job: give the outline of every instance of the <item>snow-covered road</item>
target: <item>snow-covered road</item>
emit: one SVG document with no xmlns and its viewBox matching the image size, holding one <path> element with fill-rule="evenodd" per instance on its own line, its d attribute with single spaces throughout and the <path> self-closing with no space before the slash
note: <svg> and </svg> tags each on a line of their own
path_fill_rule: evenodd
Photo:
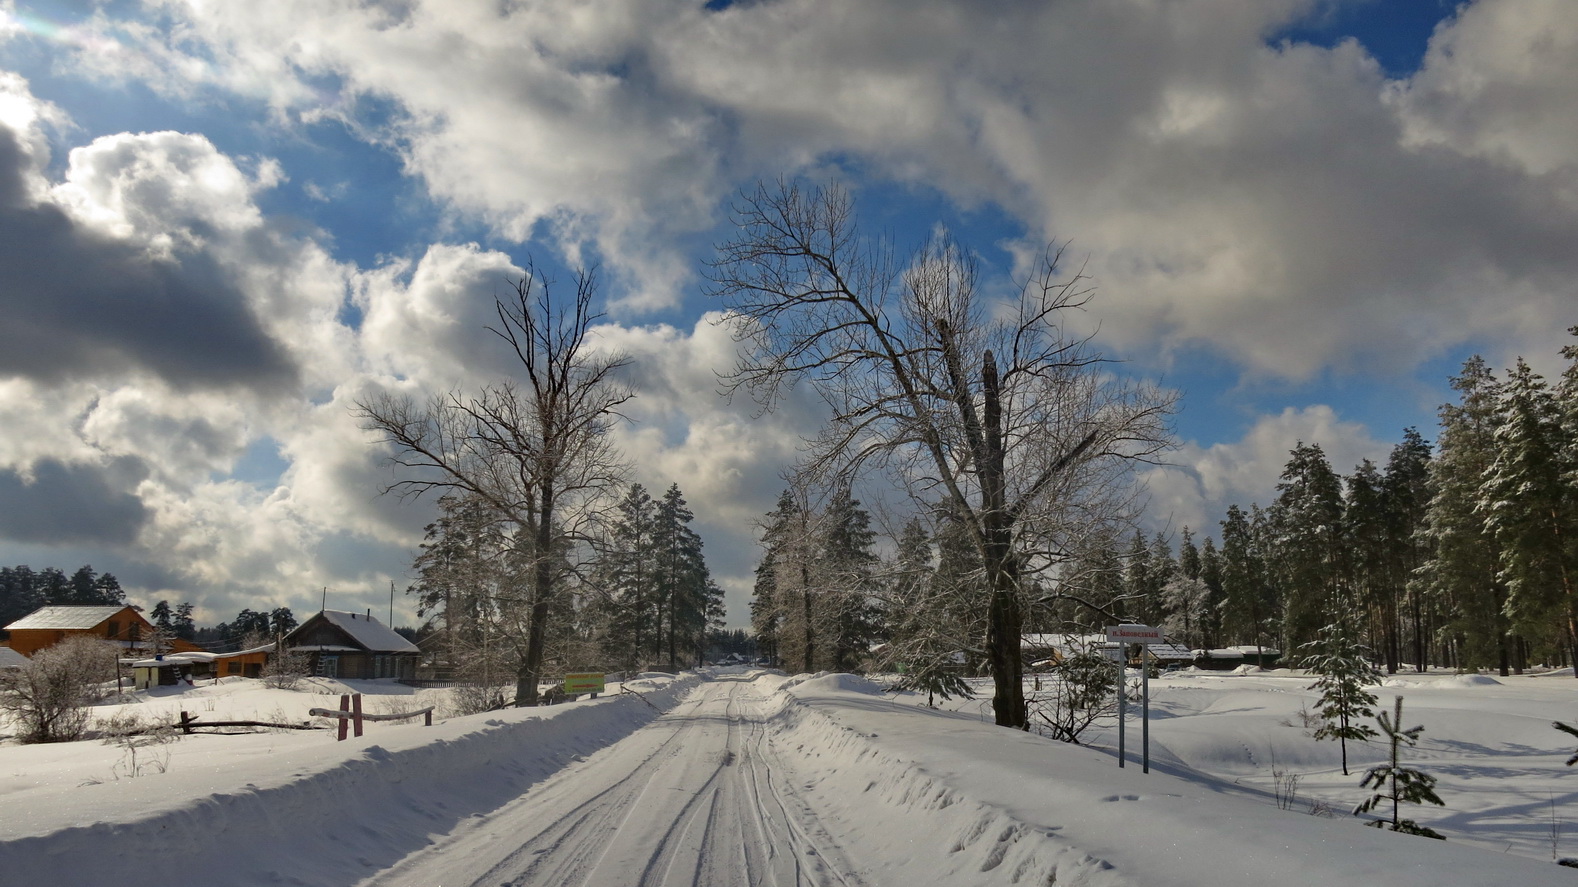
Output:
<svg viewBox="0 0 1578 887">
<path fill-rule="evenodd" d="M 765 885 L 863 885 L 848 852 L 816 815 L 802 788 L 815 777 L 795 770 L 793 759 L 777 751 L 765 726 L 769 702 L 751 676 L 734 675 L 703 684 L 679 706 L 625 740 L 590 757 L 585 764 L 548 781 L 507 806 L 467 824 L 363 884 L 369 887 L 488 885 L 492 887 L 631 885 L 646 887 Z"/>
</svg>

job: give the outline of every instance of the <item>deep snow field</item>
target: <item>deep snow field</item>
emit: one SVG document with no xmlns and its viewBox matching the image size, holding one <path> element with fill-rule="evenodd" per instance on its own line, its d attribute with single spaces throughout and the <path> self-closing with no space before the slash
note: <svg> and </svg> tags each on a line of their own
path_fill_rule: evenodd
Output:
<svg viewBox="0 0 1578 887">
<path fill-rule="evenodd" d="M 1404 697 L 1403 725 L 1425 727 L 1416 746 L 1402 750 L 1403 762 L 1435 776 L 1444 807 L 1405 805 L 1403 816 L 1438 830 L 1451 841 L 1548 861 L 1556 857 L 1578 857 L 1578 768 L 1564 765 L 1575 749 L 1570 737 L 1550 726 L 1554 719 L 1578 725 L 1578 686 L 1571 669 L 1507 678 L 1446 672 L 1401 672 L 1369 690 L 1379 699 L 1375 710 L 1391 712 L 1395 696 Z M 1349 776 L 1343 776 L 1339 743 L 1313 740 L 1301 714 L 1313 711 L 1317 693 L 1308 689 L 1314 678 L 1289 668 L 1234 674 L 1188 670 L 1161 675 L 1150 682 L 1151 770 L 1183 775 L 1207 774 L 1233 786 L 1259 791 L 1276 807 L 1278 769 L 1297 778 L 1290 810 L 1344 818 L 1371 793 L 1359 785 L 1367 767 L 1386 760 L 1390 747 L 1379 741 L 1348 743 Z M 980 695 L 976 699 L 943 701 L 938 706 L 990 720 L 990 680 L 972 681 Z M 1131 703 L 1125 744 L 1127 767 L 1138 767 L 1141 756 L 1139 714 Z M 1117 730 L 1099 725 L 1082 737 L 1082 743 L 1116 754 Z M 906 693 L 907 701 L 925 702 Z"/>
<path fill-rule="evenodd" d="M 1447 843 L 1364 828 L 1348 811 L 1367 796 L 1359 776 L 1386 751 L 1375 743 L 1349 743 L 1350 776 L 1342 776 L 1336 742 L 1315 742 L 1298 715 L 1315 701 L 1306 676 L 1284 671 L 1248 674 L 1178 673 L 1151 681 L 1151 774 L 1141 773 L 1138 710 L 1130 708 L 1127 767 L 1118 769 L 1112 729 L 1092 729 L 1083 748 L 992 727 L 986 700 L 949 700 L 932 711 L 913 693 L 896 697 L 863 678 L 844 675 L 796 676 L 738 669 L 631 681 L 631 692 L 560 705 L 414 723 L 368 723 L 365 737 L 337 743 L 331 731 L 192 736 L 135 750 L 96 741 L 43 746 L 0 745 L 0 883 L 72 885 L 263 884 L 405 884 L 398 872 L 445 870 L 421 855 L 478 830 L 511 806 L 529 808 L 539 787 L 572 786 L 636 766 L 638 732 L 667 712 L 700 730 L 749 731 L 774 770 L 757 776 L 800 821 L 816 820 L 824 862 L 790 884 L 965 884 L 1212 885 L 1319 884 L 1414 885 L 1575 884 L 1578 870 L 1553 865 L 1553 855 L 1578 856 L 1578 769 L 1563 766 L 1573 747 L 1549 722 L 1578 720 L 1578 685 L 1569 674 L 1503 678 L 1438 674 L 1397 676 L 1375 691 L 1384 707 L 1403 694 L 1406 722 L 1426 729 L 1405 760 L 1436 776 L 1445 808 L 1414 808 L 1403 813 L 1448 835 Z M 265 690 L 258 681 L 227 679 L 218 685 L 158 689 L 101 714 L 187 710 L 197 718 L 305 721 L 312 706 L 337 707 L 339 692 L 362 691 L 370 713 L 443 705 L 443 693 L 381 681 L 320 681 L 300 691 Z M 703 751 L 699 731 L 688 739 L 710 785 L 738 768 L 735 754 Z M 1292 804 L 1278 805 L 1273 770 L 1299 777 Z M 710 713 L 724 681 L 729 684 L 727 717 Z M 626 883 L 667 883 L 633 867 Z"/>
</svg>

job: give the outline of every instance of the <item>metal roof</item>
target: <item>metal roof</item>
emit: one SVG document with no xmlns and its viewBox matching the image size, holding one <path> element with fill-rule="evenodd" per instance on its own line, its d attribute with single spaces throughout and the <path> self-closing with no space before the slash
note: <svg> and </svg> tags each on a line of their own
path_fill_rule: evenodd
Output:
<svg viewBox="0 0 1578 887">
<path fill-rule="evenodd" d="M 54 605 L 44 607 L 6 626 L 6 630 L 27 630 L 31 629 L 82 630 L 91 629 L 127 608 L 127 604 L 115 605 Z"/>
<path fill-rule="evenodd" d="M 375 653 L 420 653 L 419 648 L 379 621 L 367 615 L 335 610 L 325 610 L 318 614 L 331 624 L 340 629 L 365 651 Z M 304 624 L 290 634 L 294 635 L 308 624 Z M 293 645 L 297 649 L 309 649 Z"/>
<path fill-rule="evenodd" d="M 24 655 L 7 646 L 0 646 L 0 669 L 19 668 L 26 666 L 30 660 Z"/>
</svg>

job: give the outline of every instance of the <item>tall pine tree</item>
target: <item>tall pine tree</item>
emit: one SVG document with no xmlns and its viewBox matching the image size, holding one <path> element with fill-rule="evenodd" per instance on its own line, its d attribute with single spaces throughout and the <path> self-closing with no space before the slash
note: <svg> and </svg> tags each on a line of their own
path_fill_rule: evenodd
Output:
<svg viewBox="0 0 1578 887">
<path fill-rule="evenodd" d="M 1386 538 L 1385 576 L 1386 618 L 1382 649 L 1388 672 L 1395 672 L 1403 660 L 1405 635 L 1413 646 L 1423 649 L 1433 628 L 1435 613 L 1427 608 L 1424 584 L 1416 580 L 1430 555 L 1430 544 L 1424 532 L 1430 500 L 1429 474 L 1432 455 L 1430 444 L 1412 427 L 1404 429 L 1403 440 L 1392 449 L 1382 479 L 1383 506 L 1386 517 L 1382 530 Z"/>
<path fill-rule="evenodd" d="M 1315 637 L 1322 626 L 1329 624 L 1349 605 L 1343 570 L 1344 555 L 1343 508 L 1340 480 L 1332 470 L 1320 445 L 1299 443 L 1292 451 L 1277 488 L 1279 493 L 1270 513 L 1274 555 L 1273 562 L 1282 596 L 1285 649 L 1300 645 Z"/>
<path fill-rule="evenodd" d="M 1498 421 L 1499 385 L 1484 360 L 1477 355 L 1468 359 L 1450 385 L 1459 393 L 1459 403 L 1441 405 L 1437 453 L 1428 470 L 1430 498 L 1418 535 L 1429 553 L 1416 582 L 1446 618 L 1446 634 L 1456 641 L 1459 667 L 1498 666 L 1505 675 L 1512 660 L 1509 639 L 1510 628 L 1504 610 L 1507 591 L 1500 577 L 1500 548 L 1494 534 L 1486 526 L 1480 505 L 1481 489 L 1496 452 L 1495 431 Z M 1413 655 L 1415 666 L 1422 671 L 1428 666 L 1428 640 L 1416 619 Z M 1409 596 L 1417 601 L 1420 596 L 1416 591 Z"/>
<path fill-rule="evenodd" d="M 1505 608 L 1515 630 L 1534 637 L 1558 625 L 1570 653 L 1569 661 L 1578 662 L 1578 563 L 1573 563 L 1571 539 L 1578 535 L 1578 520 L 1572 491 L 1564 484 L 1560 417 L 1556 399 L 1544 380 L 1520 358 L 1501 390 L 1500 423 L 1494 431 L 1495 457 L 1481 487 L 1479 508 L 1500 549 L 1501 578 L 1508 590 Z"/>
</svg>

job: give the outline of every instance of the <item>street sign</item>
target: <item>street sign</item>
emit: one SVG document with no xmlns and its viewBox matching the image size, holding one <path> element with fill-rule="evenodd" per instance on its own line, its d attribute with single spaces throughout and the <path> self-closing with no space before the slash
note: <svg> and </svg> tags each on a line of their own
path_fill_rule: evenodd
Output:
<svg viewBox="0 0 1578 887">
<path fill-rule="evenodd" d="M 605 689 L 603 673 L 573 673 L 565 675 L 563 685 L 565 693 L 575 695 L 589 693 L 603 693 Z"/>
<path fill-rule="evenodd" d="M 1150 646 L 1164 644 L 1161 628 L 1139 624 L 1122 624 L 1107 627 L 1107 640 L 1120 645 L 1120 654 L 1117 658 L 1116 666 L 1118 674 L 1118 761 L 1120 768 L 1125 766 L 1125 686 L 1127 671 L 1126 657 L 1122 653 L 1130 644 L 1143 645 L 1147 653 Z M 1142 654 L 1141 670 L 1142 771 L 1149 773 L 1149 670 Z"/>
<path fill-rule="evenodd" d="M 1108 641 L 1127 644 L 1159 644 L 1163 642 L 1163 634 L 1160 628 L 1137 624 L 1124 624 L 1116 626 L 1110 626 L 1106 628 Z"/>
</svg>

